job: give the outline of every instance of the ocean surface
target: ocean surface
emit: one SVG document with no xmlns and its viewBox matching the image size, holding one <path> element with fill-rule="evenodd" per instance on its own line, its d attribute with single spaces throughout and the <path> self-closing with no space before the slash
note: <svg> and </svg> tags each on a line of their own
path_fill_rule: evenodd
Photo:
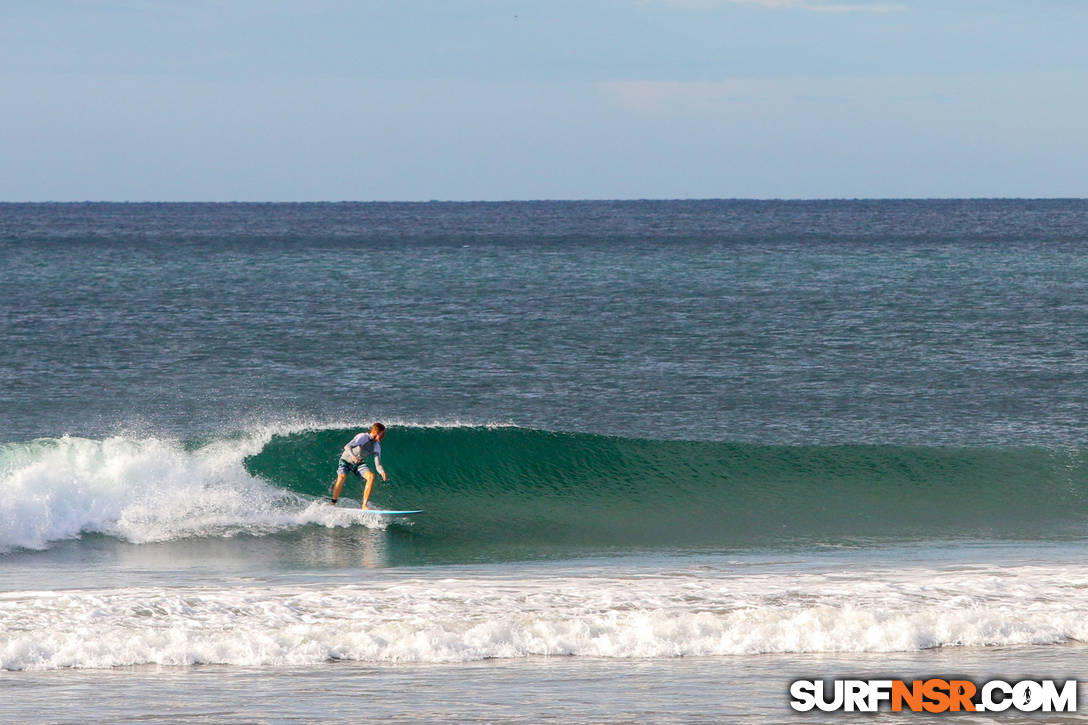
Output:
<svg viewBox="0 0 1088 725">
<path fill-rule="evenodd" d="M 791 680 L 829 678 L 1088 679 L 1088 200 L 713 201 L 259 204 L 0 204 L 0 722 L 27 722 L 914 722 L 919 714 L 799 714 L 788 706 Z M 325 505 L 343 444 L 378 419 L 389 427 L 373 503 L 425 513 L 384 519 L 359 514 L 360 483 L 350 478 L 339 507 Z M 958 722 L 1075 722 L 1088 717 L 1012 713 L 947 716 Z"/>
</svg>

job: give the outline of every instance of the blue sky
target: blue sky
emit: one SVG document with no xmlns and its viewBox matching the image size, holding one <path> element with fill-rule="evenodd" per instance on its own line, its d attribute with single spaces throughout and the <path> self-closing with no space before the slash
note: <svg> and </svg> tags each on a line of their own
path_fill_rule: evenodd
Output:
<svg viewBox="0 0 1088 725">
<path fill-rule="evenodd" d="M 204 200 L 215 201 L 660 198 L 1088 197 L 1088 3 L 1083 0 L 444 0 L 53 0 L 0 2 L 0 200 Z"/>
</svg>

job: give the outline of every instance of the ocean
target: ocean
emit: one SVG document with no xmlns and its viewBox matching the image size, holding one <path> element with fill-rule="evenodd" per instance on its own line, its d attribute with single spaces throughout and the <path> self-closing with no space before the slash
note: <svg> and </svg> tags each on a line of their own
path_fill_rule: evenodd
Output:
<svg viewBox="0 0 1088 725">
<path fill-rule="evenodd" d="M 796 712 L 790 705 L 793 680 L 966 678 L 973 682 L 1088 679 L 1088 200 L 712 201 L 251 204 L 0 204 L 0 722 L 330 722 L 916 722 L 923 713 Z M 350 476 L 339 507 L 326 505 L 343 444 L 377 420 L 388 426 L 373 504 L 425 512 L 391 519 L 357 515 L 362 487 Z M 963 723 L 1080 722 L 1079 713 L 1012 712 L 947 714 Z"/>
</svg>

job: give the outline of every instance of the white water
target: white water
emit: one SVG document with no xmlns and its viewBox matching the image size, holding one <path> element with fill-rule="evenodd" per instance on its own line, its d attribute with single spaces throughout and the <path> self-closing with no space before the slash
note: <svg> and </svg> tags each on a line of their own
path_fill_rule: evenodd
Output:
<svg viewBox="0 0 1088 725">
<path fill-rule="evenodd" d="M 173 586 L 151 587 L 134 572 L 136 586 L 107 588 L 92 574 L 37 592 L 38 578 L 0 588 L 0 670 L 31 670 L 209 663 L 283 668 L 331 661 L 440 663 L 556 655 L 618 659 L 765 654 L 912 652 L 929 649 L 1059 644 L 1088 641 L 1088 567 L 1076 549 L 1052 564 L 1045 557 L 1003 565 L 964 562 L 960 553 L 944 560 L 889 566 L 895 555 L 826 563 L 799 555 L 799 562 L 760 567 L 670 562 L 577 567 L 560 575 L 546 566 L 503 565 L 501 576 L 486 568 L 392 571 L 368 578 L 350 569 L 351 584 L 312 572 L 285 584 L 283 572 L 247 582 L 195 579 L 193 572 Z M 344 527 L 361 523 L 355 513 L 315 504 L 249 476 L 241 461 L 283 430 L 268 430 L 187 450 L 180 442 L 156 438 L 119 437 L 98 441 L 70 437 L 0 446 L 0 550 L 49 548 L 50 543 L 94 530 L 139 544 L 196 536 L 267 532 L 313 523 Z"/>
<path fill-rule="evenodd" d="M 345 511 L 314 505 L 309 500 L 270 485 L 248 474 L 243 465 L 245 456 L 258 452 L 277 430 L 269 430 L 242 437 L 217 441 L 189 451 L 180 442 L 166 439 L 118 437 L 97 440 L 69 437 L 0 445 L 0 554 L 17 549 L 46 549 L 54 542 L 94 532 L 111 535 L 133 543 L 145 543 L 199 536 L 231 536 L 241 533 L 265 533 L 306 524 L 385 526 L 381 521 L 362 521 Z"/>
<path fill-rule="evenodd" d="M 701 566 L 674 574 L 637 568 L 555 575 L 391 578 L 360 584 L 307 584 L 12 592 L 0 594 L 0 669 L 104 668 L 140 664 L 184 665 L 214 663 L 248 666 L 297 666 L 336 660 L 367 662 L 455 662 L 548 655 L 618 658 L 659 658 L 770 653 L 836 653 L 907 652 L 940 647 L 987 647 L 1088 641 L 1088 566 L 1019 565 L 940 568 L 857 568 L 783 574 Z"/>
</svg>

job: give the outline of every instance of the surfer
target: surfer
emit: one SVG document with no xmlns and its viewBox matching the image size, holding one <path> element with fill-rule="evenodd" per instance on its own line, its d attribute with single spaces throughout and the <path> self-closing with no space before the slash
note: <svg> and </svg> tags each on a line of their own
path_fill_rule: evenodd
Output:
<svg viewBox="0 0 1088 725">
<path fill-rule="evenodd" d="M 367 509 L 375 473 L 366 463 L 367 457 L 374 456 L 374 467 L 385 482 L 389 479 L 381 464 L 381 442 L 385 435 L 386 426 L 376 421 L 367 432 L 358 434 L 346 445 L 338 463 L 337 476 L 330 503 L 336 505 L 348 472 L 365 480 L 361 509 Z"/>
</svg>

